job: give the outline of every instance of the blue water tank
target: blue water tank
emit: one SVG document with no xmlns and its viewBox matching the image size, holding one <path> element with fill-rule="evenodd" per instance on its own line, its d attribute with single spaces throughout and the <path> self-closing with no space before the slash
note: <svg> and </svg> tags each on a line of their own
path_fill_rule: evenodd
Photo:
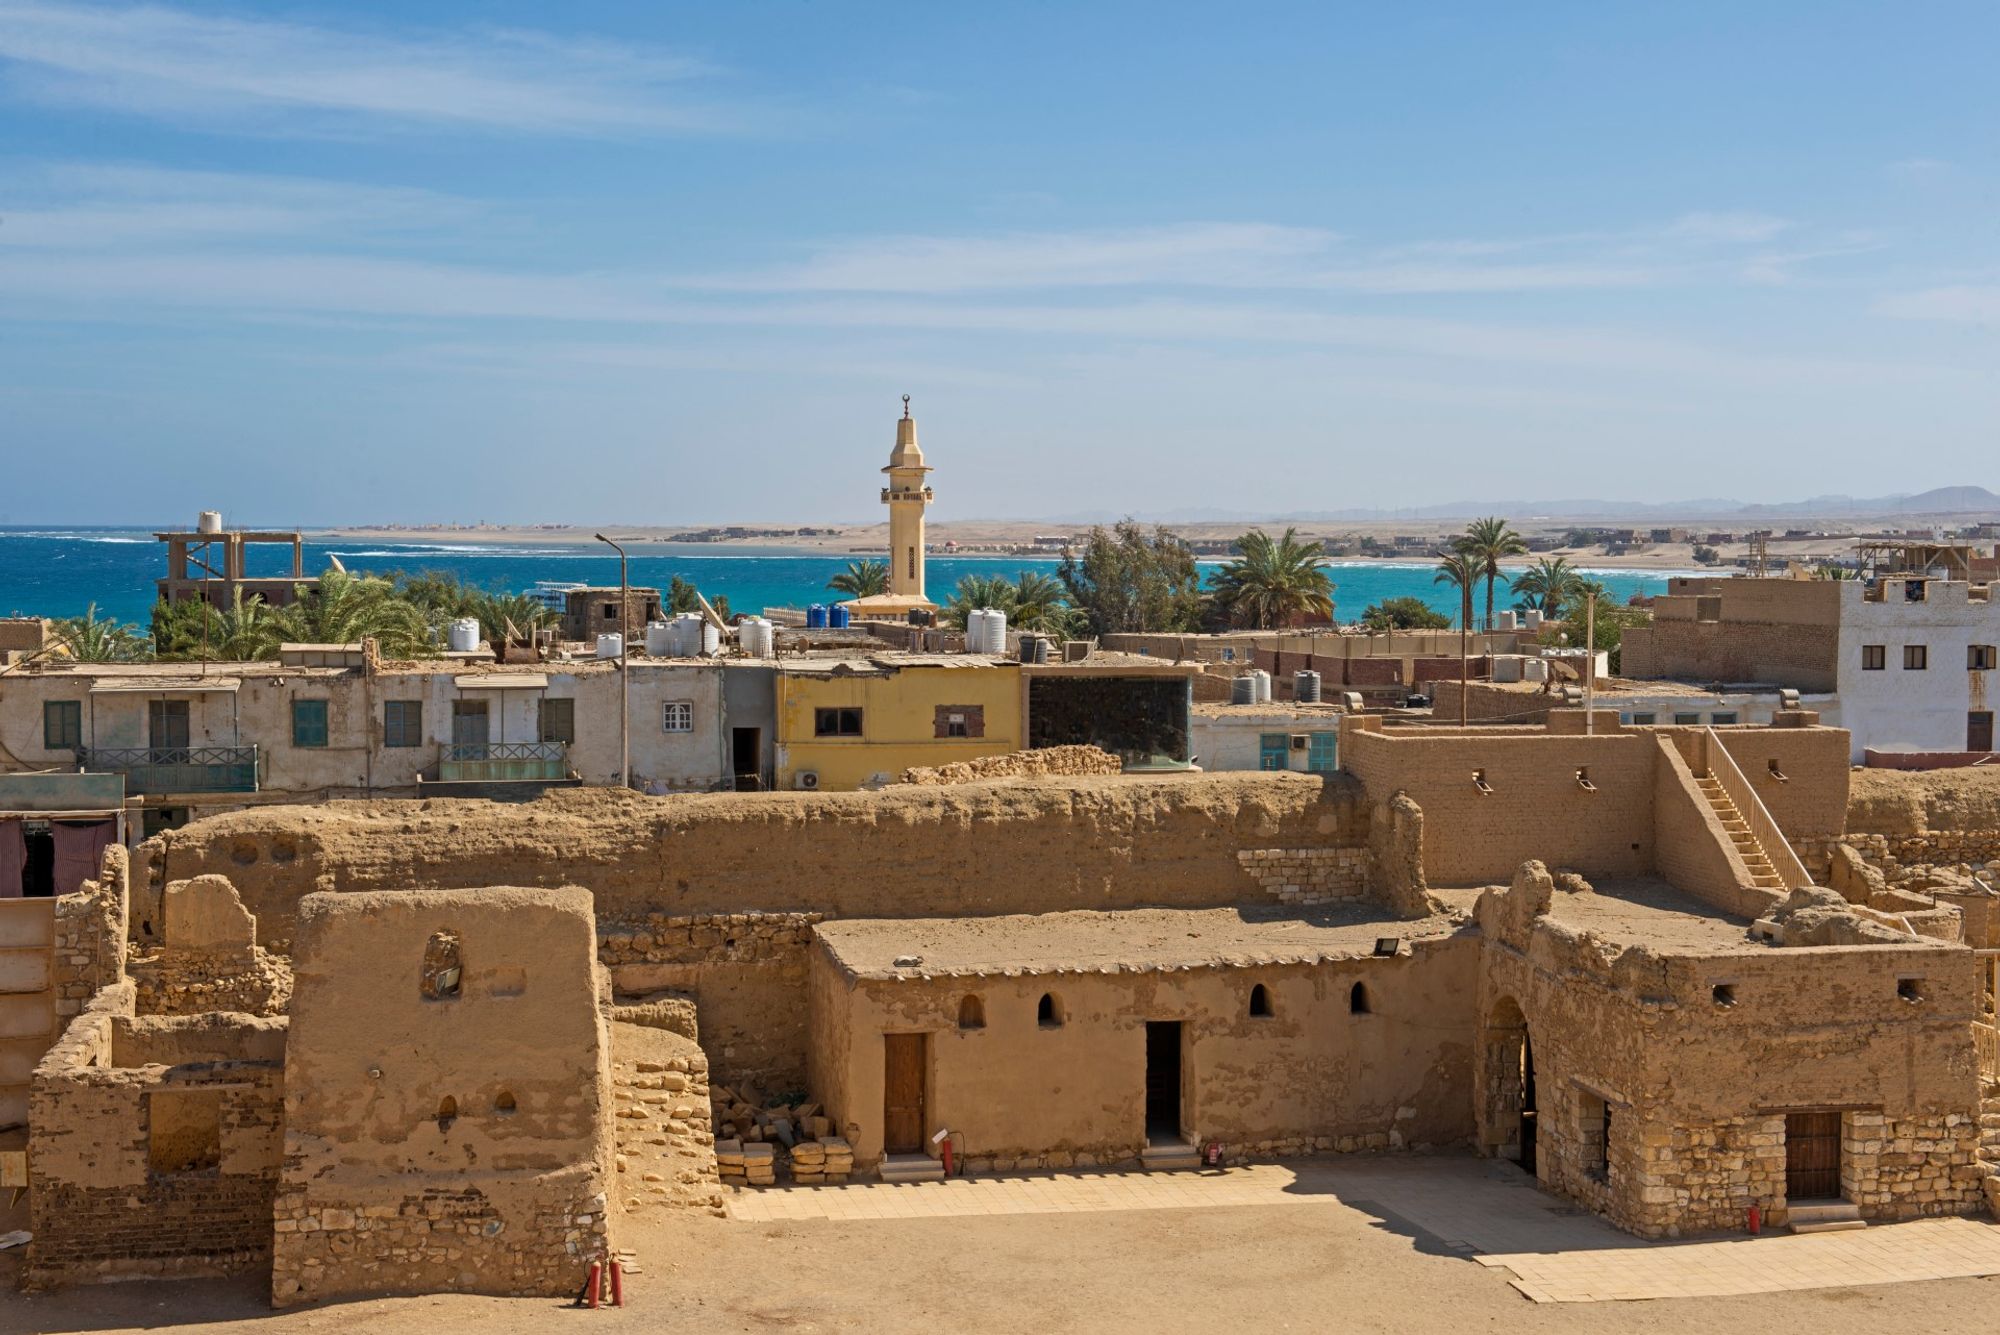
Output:
<svg viewBox="0 0 2000 1335">
<path fill-rule="evenodd" d="M 822 629 L 827 628 L 829 624 L 828 609 L 826 605 L 814 603 L 809 605 L 806 611 L 806 628 L 811 629 Z"/>
<path fill-rule="evenodd" d="M 844 629 L 850 626 L 850 610 L 843 604 L 834 604 L 829 609 L 829 623 L 831 628 Z"/>
</svg>

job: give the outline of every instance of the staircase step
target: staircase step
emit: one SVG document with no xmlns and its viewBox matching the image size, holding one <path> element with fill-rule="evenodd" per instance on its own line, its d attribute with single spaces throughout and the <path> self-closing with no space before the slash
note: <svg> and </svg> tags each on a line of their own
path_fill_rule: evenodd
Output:
<svg viewBox="0 0 2000 1335">
<path fill-rule="evenodd" d="M 1810 1224 L 1795 1224 L 1790 1226 L 1790 1232 L 1794 1234 L 1806 1234 L 1837 1231 L 1846 1231 L 1867 1228 L 1866 1222 L 1859 1219 Z"/>
<path fill-rule="evenodd" d="M 884 1182 L 920 1182 L 945 1180 L 942 1162 L 923 1154 L 893 1154 L 884 1156 L 878 1167 L 878 1177 Z"/>
<path fill-rule="evenodd" d="M 1847 1201 L 1830 1201 L 1798 1204 L 1788 1207 L 1788 1227 L 1791 1232 L 1797 1234 L 1858 1229 L 1866 1226 L 1855 1204 Z"/>
<path fill-rule="evenodd" d="M 1200 1153 L 1195 1146 L 1186 1142 L 1165 1140 L 1148 1144 L 1142 1151 L 1141 1158 L 1143 1168 L 1149 1171 L 1176 1171 L 1195 1170 L 1201 1167 Z"/>
</svg>

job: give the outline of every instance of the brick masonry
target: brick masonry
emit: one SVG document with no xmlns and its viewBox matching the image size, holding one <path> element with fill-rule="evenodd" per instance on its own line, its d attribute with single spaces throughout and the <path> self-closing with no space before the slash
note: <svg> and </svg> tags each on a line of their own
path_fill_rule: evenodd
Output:
<svg viewBox="0 0 2000 1335">
<path fill-rule="evenodd" d="M 1238 861 L 1266 894 L 1283 903 L 1302 906 L 1362 900 L 1368 896 L 1370 854 L 1366 848 L 1337 847 L 1333 848 L 1283 848 L 1238 850 Z"/>
</svg>

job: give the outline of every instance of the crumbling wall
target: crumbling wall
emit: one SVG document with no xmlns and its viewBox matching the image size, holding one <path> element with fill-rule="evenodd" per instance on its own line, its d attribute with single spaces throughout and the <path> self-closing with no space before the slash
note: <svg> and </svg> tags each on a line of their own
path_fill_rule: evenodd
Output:
<svg viewBox="0 0 2000 1335">
<path fill-rule="evenodd" d="M 491 889 L 311 896 L 300 905 L 285 1101 L 284 1169 L 276 1203 L 272 1291 L 275 1306 L 350 1294 L 450 1291 L 565 1297 L 580 1288 L 586 1266 L 609 1253 L 608 1193 L 612 1174 L 608 1050 L 589 896 L 579 889 Z M 448 938 L 447 960 L 438 968 L 436 943 Z"/>
<path fill-rule="evenodd" d="M 820 912 L 833 917 L 1017 913 L 1134 906 L 1211 907 L 1263 899 L 1263 891 L 1235 859 L 1239 848 L 1365 847 L 1369 812 L 1359 784 L 1343 776 L 1217 774 L 1059 778 L 852 793 L 695 794 L 656 798 L 607 790 L 554 790 L 533 803 L 499 804 L 468 800 L 334 802 L 312 807 L 264 807 L 198 821 L 149 840 L 158 878 L 179 879 L 214 872 L 230 876 L 268 945 L 283 950 L 299 898 L 314 891 L 404 890 L 504 883 L 575 884 L 591 889 L 600 920 L 631 923 L 650 913 Z"/>
<path fill-rule="evenodd" d="M 51 961 L 50 982 L 59 1023 L 80 1014 L 91 996 L 124 977 L 127 938 L 129 865 L 127 850 L 115 844 L 105 848 L 98 880 L 84 883 L 75 893 L 59 897 L 56 903 L 55 940 Z"/>
<path fill-rule="evenodd" d="M 915 767 L 903 770 L 900 782 L 911 785 L 943 785 L 990 781 L 998 779 L 1068 775 L 1115 775 L 1122 772 L 1122 764 L 1117 756 L 1090 745 L 1067 745 L 1014 752 L 936 767 Z"/>
<path fill-rule="evenodd" d="M 142 1015 L 191 1015 L 214 1010 L 270 1016 L 284 1013 L 293 985 L 289 964 L 256 945 L 256 924 L 226 877 L 211 874 L 166 885 L 162 902 L 165 942 L 161 947 L 134 947 L 128 967 L 138 990 L 138 1012 Z"/>
<path fill-rule="evenodd" d="M 284 1021 L 233 1015 L 134 1020 L 132 987 L 126 983 L 101 992 L 37 1067 L 31 1097 L 30 1197 L 33 1234 L 24 1281 L 31 1287 L 146 1276 L 228 1275 L 255 1269 L 269 1258 L 282 1132 Z"/>
<path fill-rule="evenodd" d="M 625 1213 L 685 1209 L 724 1215 L 711 1120 L 708 1063 L 699 1045 L 676 1032 L 617 1021 L 609 1027 L 612 1046 L 611 1078 L 615 1117 L 615 1198 Z"/>
</svg>

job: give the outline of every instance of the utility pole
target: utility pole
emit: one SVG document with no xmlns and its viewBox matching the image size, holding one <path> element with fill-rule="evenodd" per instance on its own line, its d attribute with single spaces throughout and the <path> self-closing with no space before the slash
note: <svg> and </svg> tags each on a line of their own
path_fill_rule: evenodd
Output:
<svg viewBox="0 0 2000 1335">
<path fill-rule="evenodd" d="M 618 543 L 598 532 L 595 537 L 613 548 L 618 554 L 620 562 L 620 623 L 621 629 L 619 662 L 621 709 L 621 786 L 630 790 L 630 740 L 629 673 L 630 636 L 628 560 L 625 549 Z"/>
<path fill-rule="evenodd" d="M 1594 589 L 1586 592 L 1587 599 L 1585 649 L 1586 653 L 1585 706 L 1586 710 L 1586 735 L 1594 735 L 1594 710 L 1595 646 L 1594 627 L 1596 596 Z"/>
</svg>

